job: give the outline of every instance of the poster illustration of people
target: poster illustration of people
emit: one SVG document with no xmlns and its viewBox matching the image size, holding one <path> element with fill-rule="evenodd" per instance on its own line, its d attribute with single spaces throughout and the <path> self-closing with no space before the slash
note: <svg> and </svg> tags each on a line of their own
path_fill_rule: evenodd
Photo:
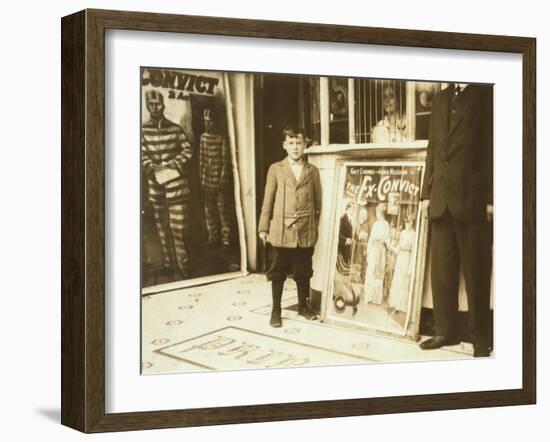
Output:
<svg viewBox="0 0 550 442">
<path fill-rule="evenodd" d="M 341 163 L 337 173 L 339 177 L 336 200 L 333 230 L 333 250 L 329 276 L 329 294 L 326 298 L 326 317 L 364 327 L 402 335 L 406 334 L 412 312 L 416 265 L 418 257 L 419 229 L 420 220 L 419 199 L 424 167 L 422 163 L 409 161 L 376 162 L 370 161 Z"/>
<path fill-rule="evenodd" d="M 142 116 L 141 127 L 142 199 L 142 287 L 173 288 L 173 283 L 238 272 L 242 269 L 241 236 L 238 219 L 240 204 L 235 187 L 237 173 L 233 131 L 227 117 L 228 84 L 222 72 L 206 72 L 153 68 L 141 68 Z"/>
</svg>

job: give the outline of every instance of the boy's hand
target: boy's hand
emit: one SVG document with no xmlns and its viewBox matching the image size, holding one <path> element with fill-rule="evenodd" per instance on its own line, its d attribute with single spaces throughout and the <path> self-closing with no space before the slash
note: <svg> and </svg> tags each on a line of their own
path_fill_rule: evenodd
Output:
<svg viewBox="0 0 550 442">
<path fill-rule="evenodd" d="M 268 233 L 266 232 L 260 232 L 259 234 L 259 238 L 260 238 L 264 246 L 267 243 L 268 239 Z"/>
</svg>

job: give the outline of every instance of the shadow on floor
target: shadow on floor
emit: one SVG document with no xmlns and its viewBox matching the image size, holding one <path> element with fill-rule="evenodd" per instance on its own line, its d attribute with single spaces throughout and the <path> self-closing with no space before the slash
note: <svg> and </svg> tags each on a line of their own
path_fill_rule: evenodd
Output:
<svg viewBox="0 0 550 442">
<path fill-rule="evenodd" d="M 39 415 L 47 419 L 56 423 L 60 423 L 61 419 L 61 414 L 60 409 L 55 409 L 53 408 L 49 409 L 43 408 L 41 409 L 36 409 L 35 412 Z"/>
</svg>

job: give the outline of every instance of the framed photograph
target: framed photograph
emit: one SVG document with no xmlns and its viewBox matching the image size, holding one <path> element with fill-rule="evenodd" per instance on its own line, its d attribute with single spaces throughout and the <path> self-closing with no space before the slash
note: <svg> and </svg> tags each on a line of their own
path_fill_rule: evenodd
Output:
<svg viewBox="0 0 550 442">
<path fill-rule="evenodd" d="M 62 18 L 62 423 L 85 433 L 528 404 L 536 401 L 535 304 L 536 259 L 535 212 L 535 40 L 530 38 L 95 10 L 87 10 Z"/>
</svg>

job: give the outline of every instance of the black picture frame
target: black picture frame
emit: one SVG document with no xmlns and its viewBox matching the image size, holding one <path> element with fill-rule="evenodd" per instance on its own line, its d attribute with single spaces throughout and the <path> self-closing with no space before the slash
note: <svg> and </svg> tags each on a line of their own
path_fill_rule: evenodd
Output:
<svg viewBox="0 0 550 442">
<path fill-rule="evenodd" d="M 536 40 L 532 38 L 302 23 L 100 10 L 84 10 L 62 19 L 62 303 L 62 405 L 61 416 L 62 424 L 86 432 L 100 432 L 332 417 L 533 404 L 536 399 Z M 105 31 L 109 29 L 167 32 L 383 45 L 409 47 L 470 50 L 521 54 L 523 70 L 523 165 L 523 284 L 522 387 L 518 389 L 306 402 L 123 413 L 105 413 L 105 146 Z"/>
</svg>

